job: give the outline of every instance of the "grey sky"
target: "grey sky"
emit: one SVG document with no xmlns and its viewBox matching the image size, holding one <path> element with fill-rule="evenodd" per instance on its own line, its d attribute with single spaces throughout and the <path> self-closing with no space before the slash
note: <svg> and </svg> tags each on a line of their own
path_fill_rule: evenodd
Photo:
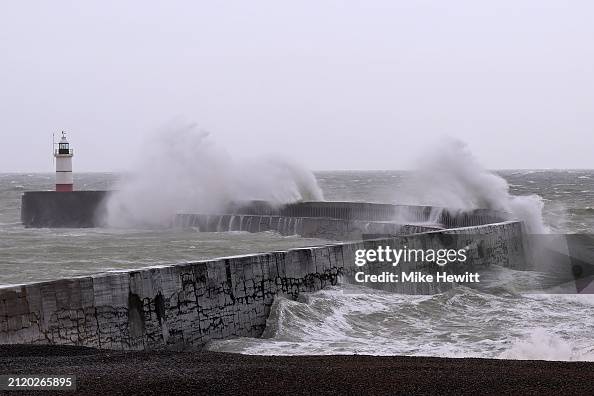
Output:
<svg viewBox="0 0 594 396">
<path fill-rule="evenodd" d="M 125 170 L 142 139 L 178 115 L 201 125 L 232 153 L 278 153 L 297 159 L 312 169 L 396 169 L 409 167 L 413 158 L 423 153 L 423 146 L 445 134 L 465 140 L 480 161 L 490 168 L 594 168 L 594 3 L 590 1 L 261 1 L 222 2 L 204 1 L 49 1 L 2 1 L 0 8 L 0 134 L 3 144 L 0 171 L 52 171 L 50 140 L 52 131 L 68 130 L 75 150 L 75 170 Z"/>
</svg>

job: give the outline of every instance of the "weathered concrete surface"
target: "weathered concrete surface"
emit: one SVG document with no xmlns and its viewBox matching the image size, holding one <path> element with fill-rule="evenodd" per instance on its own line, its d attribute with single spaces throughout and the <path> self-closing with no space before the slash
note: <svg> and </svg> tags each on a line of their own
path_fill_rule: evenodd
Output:
<svg viewBox="0 0 594 396">
<path fill-rule="evenodd" d="M 355 240 L 366 239 L 370 235 L 399 235 L 419 233 L 429 231 L 438 230 L 442 228 L 438 226 L 402 224 L 387 222 L 360 220 L 347 220 L 322 217 L 290 217 L 267 215 L 215 215 L 193 214 L 178 214 L 174 222 L 176 227 L 186 228 L 192 227 L 201 232 L 245 231 L 250 232 L 276 231 L 283 235 L 299 235 L 303 237 L 336 240 Z"/>
<path fill-rule="evenodd" d="M 64 227 L 81 228 L 96 227 L 100 225 L 100 221 L 102 205 L 109 192 L 105 191 L 82 191 L 66 192 L 44 191 L 36 191 L 34 192 L 25 192 L 22 197 L 21 204 L 21 221 L 25 227 Z"/>
<path fill-rule="evenodd" d="M 382 263 L 367 263 L 363 269 L 366 274 L 380 274 L 384 271 L 389 271 L 400 275 L 404 272 L 418 271 L 433 274 L 444 271 L 450 274 L 463 274 L 467 271 L 472 272 L 492 266 L 497 266 L 521 270 L 532 269 L 534 264 L 529 243 L 521 222 L 505 222 L 491 225 L 468 227 L 429 232 L 420 234 L 398 236 L 392 239 L 363 241 L 358 244 L 345 244 L 343 254 L 353 247 L 357 250 L 362 246 L 366 249 L 374 249 L 379 246 L 389 246 L 397 248 L 420 249 L 425 250 L 451 249 L 456 250 L 465 249 L 468 258 L 464 263 L 460 262 L 449 263 L 444 266 L 439 266 L 434 263 L 426 262 L 401 263 L 395 267 Z M 365 285 L 388 291 L 409 294 L 432 294 L 444 291 L 454 286 L 454 283 L 410 283 L 382 283 Z M 345 266 L 343 272 L 344 278 L 350 283 L 355 283 L 354 278 L 357 271 L 362 271 L 361 267 L 351 266 Z M 348 262 L 354 262 L 354 252 L 348 254 L 353 257 Z"/>
<path fill-rule="evenodd" d="M 388 245 L 399 247 L 404 245 L 438 249 L 468 244 L 469 260 L 461 267 L 452 266 L 449 270 L 458 271 L 495 264 L 521 269 L 526 263 L 522 224 L 516 221 L 496 224 L 385 239 L 346 243 L 235 257 L 162 267 L 38 283 L 0 289 L 0 343 L 68 344 L 113 349 L 140 349 L 200 347 L 210 340 L 239 336 L 261 336 L 274 296 L 281 293 L 295 299 L 302 292 L 315 291 L 341 281 L 342 275 L 348 277 L 354 273 L 355 250 Z M 394 291 L 413 293 L 430 293 L 435 291 L 422 286 L 406 286 Z M 399 270 L 431 270 L 426 263 L 412 263 L 400 266 Z"/>
</svg>

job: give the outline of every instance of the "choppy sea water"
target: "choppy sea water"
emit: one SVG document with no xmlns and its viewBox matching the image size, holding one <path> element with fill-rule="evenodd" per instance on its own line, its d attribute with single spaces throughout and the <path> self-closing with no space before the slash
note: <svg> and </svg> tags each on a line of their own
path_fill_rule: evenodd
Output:
<svg viewBox="0 0 594 396">
<path fill-rule="evenodd" d="M 538 194 L 544 201 L 544 220 L 555 233 L 592 233 L 594 229 L 594 170 L 506 170 L 497 172 L 501 176 L 505 178 L 509 185 L 511 195 L 525 195 Z M 316 176 L 327 200 L 344 200 L 397 203 L 419 203 L 417 202 L 397 202 L 398 190 L 411 176 L 410 172 L 396 171 L 332 171 L 330 172 L 317 172 Z"/>
<path fill-rule="evenodd" d="M 345 285 L 307 294 L 298 302 L 279 297 L 274 303 L 264 338 L 242 338 L 212 342 L 209 350 L 262 355 L 354 354 L 501 358 L 547 360 L 594 360 L 594 295 L 550 295 L 502 293 L 491 293 L 461 286 L 444 293 L 433 295 L 404 295 L 374 290 L 364 286 Z"/>
<path fill-rule="evenodd" d="M 345 285 L 302 296 L 300 302 L 280 298 L 276 299 L 264 339 L 243 338 L 211 343 L 210 349 L 253 354 L 351 354 L 497 357 L 502 358 L 564 360 L 594 360 L 594 299 L 588 295 L 546 295 L 517 293 L 512 289 L 480 290 L 463 287 L 432 296 L 411 296 L 383 292 L 359 286 Z M 192 231 L 111 229 L 24 229 L 19 222 L 20 195 L 27 190 L 52 189 L 53 174 L 0 174 L 0 285 L 12 284 L 160 264 L 170 264 L 207 258 L 328 243 L 322 240 L 310 240 L 294 236 L 284 237 L 274 233 L 201 233 Z M 545 202 L 545 221 L 554 231 L 562 233 L 591 233 L 594 228 L 594 171 L 506 171 L 501 173 L 509 183 L 513 194 L 539 194 Z M 316 176 L 327 200 L 394 202 L 397 189 L 409 176 L 408 172 L 387 171 L 343 172 L 318 172 Z M 76 181 L 78 189 L 109 189 L 118 176 L 110 174 L 79 174 Z"/>
<path fill-rule="evenodd" d="M 46 229 L 24 228 L 20 222 L 20 201 L 23 191 L 53 189 L 54 174 L 5 175 L 0 175 L 0 285 L 15 284 L 91 274 L 113 270 L 133 269 L 157 265 L 167 265 L 219 257 L 262 252 L 329 243 L 324 240 L 308 239 L 295 236 L 283 236 L 270 232 L 257 233 L 237 232 L 215 233 L 201 233 L 196 230 L 96 228 L 90 229 Z M 77 189 L 96 190 L 109 189 L 118 178 L 114 174 L 81 174 L 76 176 Z"/>
</svg>

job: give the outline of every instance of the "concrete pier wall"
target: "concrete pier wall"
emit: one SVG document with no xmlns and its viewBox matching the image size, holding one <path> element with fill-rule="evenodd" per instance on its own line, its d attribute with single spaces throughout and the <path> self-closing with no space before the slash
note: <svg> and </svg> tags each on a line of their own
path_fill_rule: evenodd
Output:
<svg viewBox="0 0 594 396">
<path fill-rule="evenodd" d="M 357 269 L 354 264 L 356 250 L 388 245 L 395 246 L 422 246 L 426 249 L 468 247 L 469 259 L 464 265 L 447 267 L 449 271 L 462 271 L 496 264 L 521 269 L 527 262 L 521 222 L 507 222 L 496 224 L 448 230 L 386 239 L 345 243 L 234 257 L 161 267 L 0 288 L 0 343 L 67 344 L 113 349 L 199 348 L 210 340 L 241 336 L 257 337 L 262 334 L 275 295 L 281 294 L 296 298 L 301 292 L 311 292 L 349 279 Z M 410 270 L 435 271 L 435 263 L 408 263 L 397 267 L 399 271 Z M 430 293 L 436 291 L 425 286 L 405 285 L 393 290 L 408 293 Z"/>
<path fill-rule="evenodd" d="M 462 227 L 495 223 L 510 219 L 507 214 L 491 210 L 481 209 L 463 212 L 427 206 L 398 205 L 358 202 L 302 202 L 278 206 L 262 201 L 252 201 L 248 202 L 232 204 L 217 214 L 253 215 L 291 217 L 304 217 L 331 218 L 349 221 L 373 221 L 380 222 L 389 221 L 401 224 L 430 223 L 442 224 L 445 228 Z M 21 211 L 22 224 L 28 227 L 68 227 L 72 228 L 101 226 L 105 201 L 109 195 L 109 191 L 78 191 L 72 192 L 32 191 L 23 193 Z"/>
<path fill-rule="evenodd" d="M 274 231 L 278 232 L 282 235 L 297 235 L 309 238 L 319 238 L 331 240 L 358 240 L 370 235 L 392 235 L 411 234 L 441 229 L 425 225 L 405 225 L 386 222 L 359 220 L 346 220 L 321 217 L 293 217 L 262 215 L 215 215 L 193 214 L 177 214 L 174 226 L 184 228 L 192 227 L 201 232 L 213 232 L 244 231 L 251 232 Z"/>
<path fill-rule="evenodd" d="M 485 209 L 479 209 L 462 212 L 449 209 L 429 206 L 403 205 L 360 202 L 322 201 L 301 202 L 280 206 L 275 206 L 263 201 L 251 201 L 242 204 L 240 203 L 232 205 L 227 211 L 232 214 L 267 215 L 290 217 L 325 217 L 346 220 L 395 221 L 402 224 L 411 223 L 423 223 L 428 222 L 441 224 L 447 228 L 462 227 L 495 223 L 509 220 L 509 215 L 503 212 Z"/>
<path fill-rule="evenodd" d="M 109 192 L 105 191 L 84 191 L 66 192 L 44 191 L 36 191 L 34 192 L 25 192 L 22 197 L 21 204 L 21 221 L 25 227 L 34 227 L 38 228 L 57 227 L 86 228 L 99 226 L 103 204 Z"/>
</svg>

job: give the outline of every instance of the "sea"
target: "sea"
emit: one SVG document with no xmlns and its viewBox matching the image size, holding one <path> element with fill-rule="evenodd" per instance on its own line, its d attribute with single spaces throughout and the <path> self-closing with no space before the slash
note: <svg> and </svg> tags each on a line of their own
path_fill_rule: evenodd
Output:
<svg viewBox="0 0 594 396">
<path fill-rule="evenodd" d="M 463 286 L 439 294 L 414 296 L 385 292 L 357 285 L 345 284 L 312 293 L 305 293 L 297 302 L 279 296 L 275 301 L 263 338 L 241 338 L 213 342 L 207 346 L 210 350 L 259 355 L 307 355 L 346 354 L 393 355 L 594 361 L 594 295 L 520 293 L 511 286 L 480 290 Z M 26 229 L 20 224 L 20 199 L 24 191 L 53 189 L 54 174 L 12 174 L 0 174 L 0 287 L 25 283 L 118 270 L 187 262 L 210 258 L 331 243 L 325 240 L 280 235 L 273 232 L 252 233 L 240 232 L 202 233 L 196 231 L 158 228 Z M 504 170 L 496 173 L 506 180 L 512 195 L 539 195 L 544 203 L 543 220 L 552 233 L 591 234 L 594 229 L 594 170 Z M 398 190 L 411 177 L 408 171 L 322 171 L 314 174 L 326 200 L 337 200 L 398 203 Z M 121 176 L 108 173 L 76 174 L 76 188 L 83 190 L 101 190 L 113 188 Z M 502 269 L 511 280 L 517 277 L 513 270 Z"/>
</svg>

